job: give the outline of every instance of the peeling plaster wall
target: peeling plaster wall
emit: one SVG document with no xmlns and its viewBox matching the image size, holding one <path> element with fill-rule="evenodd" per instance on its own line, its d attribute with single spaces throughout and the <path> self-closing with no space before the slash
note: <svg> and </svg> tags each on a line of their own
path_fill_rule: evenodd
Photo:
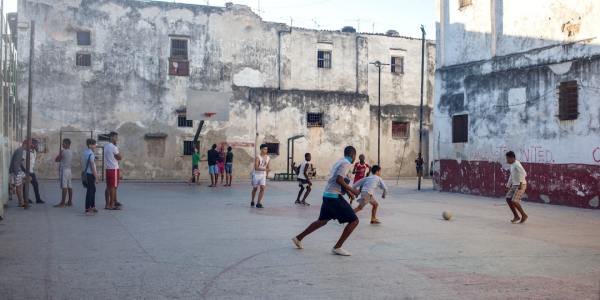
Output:
<svg viewBox="0 0 600 300">
<path fill-rule="evenodd" d="M 539 10 L 529 9 L 529 16 L 523 20 L 523 7 L 509 6 L 507 1 L 491 1 L 497 5 L 491 17 L 504 24 L 510 24 L 512 34 L 518 34 L 514 26 L 520 26 L 522 36 L 507 35 L 500 31 L 495 32 L 498 42 L 496 50 L 499 55 L 485 60 L 475 61 L 465 52 L 463 62 L 447 63 L 436 71 L 433 142 L 435 186 L 441 190 L 502 197 L 507 176 L 504 152 L 514 150 L 528 172 L 528 200 L 546 203 L 599 209 L 600 183 L 600 104 L 597 100 L 600 93 L 600 47 L 596 39 L 588 40 L 593 31 L 598 32 L 599 8 L 590 1 L 575 5 L 566 1 L 553 1 Z M 578 119 L 571 121 L 561 121 L 558 117 L 558 87 L 561 82 L 575 80 L 578 84 Z M 580 24 L 596 24 L 590 28 L 581 27 L 579 32 L 569 37 L 558 34 L 555 27 L 572 19 L 572 11 L 587 7 Z M 469 114 L 468 135 L 468 143 L 452 143 L 452 115 L 465 113 Z M 438 60 L 453 55 L 452 48 L 438 44 Z M 528 36 L 528 32 L 534 32 L 547 21 L 548 29 L 539 31 L 539 37 Z M 466 28 L 481 22 L 468 19 L 461 26 Z M 462 14 L 458 11 L 443 12 L 443 4 L 441 15 Z M 443 25 L 438 25 L 438 35 L 444 34 Z M 447 41 L 442 35 L 437 39 Z M 465 34 L 477 35 L 478 31 Z M 532 15 L 532 11 L 540 12 Z"/>
<path fill-rule="evenodd" d="M 206 122 L 201 136 L 202 154 L 212 143 L 233 145 L 236 158 L 235 177 L 249 175 L 256 145 L 266 141 L 280 141 L 280 156 L 273 160 L 273 172 L 283 172 L 286 166 L 285 151 L 287 138 L 298 133 L 304 133 L 309 138 L 297 141 L 296 161 L 301 160 L 304 149 L 312 151 L 319 170 L 327 170 L 344 145 L 352 143 L 367 154 L 371 162 L 377 157 L 373 143 L 373 125 L 377 75 L 368 64 L 376 58 L 388 63 L 394 52 L 405 52 L 405 75 L 389 75 L 389 66 L 382 78 L 382 101 L 386 107 L 386 132 L 390 131 L 391 119 L 401 117 L 412 122 L 411 131 L 419 125 L 414 113 L 419 101 L 420 39 L 299 29 L 276 23 L 264 22 L 246 6 L 232 5 L 227 8 L 153 1 L 93 0 L 18 0 L 19 22 L 36 21 L 34 89 L 33 136 L 48 140 L 48 153 L 40 153 L 38 172 L 42 178 L 54 178 L 56 166 L 52 159 L 58 150 L 60 130 L 85 131 L 81 133 L 67 133 L 62 136 L 82 141 L 92 132 L 93 136 L 115 130 L 121 135 L 119 145 L 124 157 L 122 168 L 127 179 L 183 179 L 189 174 L 191 157 L 183 155 L 183 141 L 192 139 L 198 122 L 191 128 L 177 128 L 177 110 L 185 107 L 188 89 L 234 92 L 229 122 Z M 169 76 L 170 35 L 185 36 L 189 41 L 190 76 Z M 394 148 L 386 147 L 384 175 L 398 175 L 398 141 L 389 140 Z M 19 59 L 19 94 L 22 102 L 27 96 L 27 77 L 28 57 L 21 55 Z M 432 104 L 433 44 L 428 44 L 427 61 L 426 105 Z M 317 49 L 333 50 L 332 70 L 317 69 Z M 325 112 L 325 128 L 306 128 L 306 112 Z M 77 46 L 76 35 L 77 30 L 91 30 L 92 46 Z M 76 67 L 75 56 L 79 52 L 92 54 L 92 67 Z M 418 132 L 412 134 L 405 152 L 414 156 Z M 29 29 L 21 28 L 18 32 L 19 41 L 29 41 Z M 29 53 L 28 43 L 19 43 L 19 53 Z M 165 139 L 145 138 L 148 133 L 166 135 Z M 77 156 L 83 145 L 78 144 L 73 147 Z M 410 157 L 412 167 L 406 170 L 414 170 L 414 157 Z M 79 164 L 75 163 L 74 174 L 78 174 Z M 405 171 L 402 175 L 414 175 L 414 171 Z"/>
</svg>

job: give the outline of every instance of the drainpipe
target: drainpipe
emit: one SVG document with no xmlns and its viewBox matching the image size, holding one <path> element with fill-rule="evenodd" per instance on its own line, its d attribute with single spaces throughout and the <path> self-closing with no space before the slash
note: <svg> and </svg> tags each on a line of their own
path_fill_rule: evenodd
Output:
<svg viewBox="0 0 600 300">
<path fill-rule="evenodd" d="M 278 35 L 278 49 L 277 62 L 278 82 L 278 90 L 281 90 L 281 62 L 282 42 L 282 35 L 283 33 L 287 33 L 291 34 L 292 32 L 292 28 L 290 25 L 289 30 L 279 30 L 277 31 Z"/>
<path fill-rule="evenodd" d="M 359 38 L 361 38 L 361 36 L 357 34 L 356 38 L 355 39 L 355 51 L 356 55 L 355 59 L 356 65 L 355 79 L 356 83 L 356 88 L 355 93 L 358 94 L 359 92 Z"/>
</svg>

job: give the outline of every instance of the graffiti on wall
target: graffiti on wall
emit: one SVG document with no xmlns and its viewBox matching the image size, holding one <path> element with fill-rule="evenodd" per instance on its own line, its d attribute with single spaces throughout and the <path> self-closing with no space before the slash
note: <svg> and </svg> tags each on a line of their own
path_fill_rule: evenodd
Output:
<svg viewBox="0 0 600 300">
<path fill-rule="evenodd" d="M 520 161 L 534 163 L 555 163 L 554 155 L 551 149 L 541 146 L 533 145 L 515 148 L 504 145 L 494 146 L 487 149 L 472 152 L 469 158 L 470 160 L 487 161 L 499 161 L 503 159 L 505 153 L 511 150 L 514 151 L 517 157 Z M 600 148 L 597 155 L 600 160 Z"/>
<path fill-rule="evenodd" d="M 592 151 L 592 158 L 595 163 L 600 164 L 600 146 L 595 148 Z"/>
</svg>

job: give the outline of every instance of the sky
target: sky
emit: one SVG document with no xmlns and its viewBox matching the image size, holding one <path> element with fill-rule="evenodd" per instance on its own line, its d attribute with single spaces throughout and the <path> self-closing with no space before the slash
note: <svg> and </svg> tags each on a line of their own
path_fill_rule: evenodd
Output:
<svg viewBox="0 0 600 300">
<path fill-rule="evenodd" d="M 345 26 L 352 26 L 362 32 L 378 32 L 383 33 L 390 29 L 394 29 L 404 36 L 420 37 L 420 24 L 424 25 L 429 39 L 435 39 L 435 5 L 434 0 L 227 0 L 223 1 L 211 0 L 178 0 L 169 2 L 175 2 L 219 6 L 224 6 L 226 2 L 248 5 L 265 20 L 285 23 L 289 25 L 291 21 L 293 26 L 319 29 L 338 30 Z M 16 11 L 17 0 L 4 0 L 7 12 Z"/>
</svg>

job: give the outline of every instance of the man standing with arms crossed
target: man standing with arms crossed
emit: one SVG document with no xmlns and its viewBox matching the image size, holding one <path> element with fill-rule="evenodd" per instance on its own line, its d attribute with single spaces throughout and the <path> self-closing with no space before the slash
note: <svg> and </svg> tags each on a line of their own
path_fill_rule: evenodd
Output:
<svg viewBox="0 0 600 300">
<path fill-rule="evenodd" d="M 110 142 L 104 146 L 104 165 L 106 170 L 106 174 L 105 209 L 112 210 L 121 210 L 121 204 L 117 200 L 117 192 L 120 176 L 119 161 L 123 159 L 117 146 L 118 138 L 118 133 L 114 132 L 109 132 Z"/>
</svg>

